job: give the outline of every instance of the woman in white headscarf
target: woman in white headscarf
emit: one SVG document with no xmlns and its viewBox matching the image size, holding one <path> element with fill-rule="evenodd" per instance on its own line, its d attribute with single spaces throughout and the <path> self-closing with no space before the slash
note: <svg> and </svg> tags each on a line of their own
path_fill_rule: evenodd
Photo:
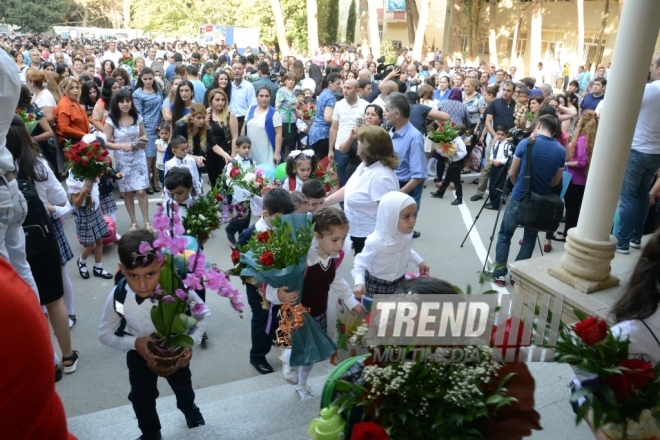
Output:
<svg viewBox="0 0 660 440">
<path fill-rule="evenodd" d="M 428 275 L 429 267 L 417 253 L 412 248 L 412 235 L 416 220 L 416 204 L 413 198 L 399 191 L 392 191 L 382 197 L 379 204 L 375 231 L 367 236 L 363 251 L 355 257 L 352 273 L 355 283 L 354 294 L 359 298 L 365 295 L 371 298 L 376 294 L 393 294 L 399 283 L 403 280 L 409 264 L 411 263 L 419 267 L 420 274 Z"/>
</svg>

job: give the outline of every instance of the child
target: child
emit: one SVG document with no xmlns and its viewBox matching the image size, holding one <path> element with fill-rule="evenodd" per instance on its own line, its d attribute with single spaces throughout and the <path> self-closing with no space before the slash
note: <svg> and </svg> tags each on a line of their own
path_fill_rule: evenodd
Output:
<svg viewBox="0 0 660 440">
<path fill-rule="evenodd" d="M 529 88 L 522 86 L 519 91 L 514 111 L 514 123 L 519 125 L 519 128 L 525 128 L 526 123 L 525 117 L 528 111 L 529 92 Z M 522 124 L 521 126 L 518 124 Z"/>
<path fill-rule="evenodd" d="M 233 189 L 233 193 L 229 207 L 229 214 L 234 211 L 235 215 L 227 225 L 226 230 L 227 237 L 232 247 L 236 247 L 236 232 L 239 236 L 243 231 L 249 227 L 251 218 L 251 196 L 247 191 L 235 185 Z M 242 170 L 247 169 L 255 165 L 253 160 L 249 157 L 251 146 L 250 138 L 246 136 L 239 136 L 236 140 L 237 155 L 226 167 L 225 174 L 228 175 L 234 167 L 238 167 Z"/>
<path fill-rule="evenodd" d="M 187 214 L 187 210 L 194 202 L 197 196 L 193 183 L 193 178 L 188 168 L 184 167 L 174 167 L 168 171 L 165 177 L 165 187 L 170 198 L 166 199 L 166 216 L 171 217 L 172 215 L 171 202 L 174 201 L 179 205 L 179 214 L 183 219 Z"/>
<path fill-rule="evenodd" d="M 437 198 L 443 198 L 445 192 L 451 183 L 455 184 L 456 198 L 450 205 L 458 205 L 462 204 L 462 191 L 461 174 L 463 158 L 467 155 L 467 148 L 462 138 L 463 128 L 461 124 L 456 124 L 456 128 L 460 130 L 460 135 L 453 140 L 456 146 L 456 150 L 452 157 L 446 157 L 443 153 L 435 152 L 437 160 L 436 169 L 437 181 L 436 185 L 438 189 L 434 192 L 431 192 L 431 196 Z M 446 165 L 447 171 L 443 181 L 442 177 Z"/>
<path fill-rule="evenodd" d="M 291 191 L 290 195 L 294 204 L 294 213 L 305 213 L 305 214 L 309 213 L 310 209 L 309 199 L 302 192 L 298 191 Z"/>
<path fill-rule="evenodd" d="M 159 282 L 159 276 L 163 268 L 154 252 L 143 254 L 139 250 L 143 242 L 153 243 L 156 237 L 149 230 L 130 230 L 119 242 L 118 249 L 120 277 L 123 278 L 108 296 L 99 328 L 98 337 L 100 342 L 110 347 L 127 352 L 127 361 L 131 390 L 128 397 L 132 404 L 144 439 L 160 439 L 160 423 L 156 408 L 156 399 L 158 395 L 157 382 L 158 376 L 147 367 L 147 363 L 153 364 L 155 360 L 147 347 L 148 342 L 153 341 L 152 335 L 156 330 L 151 319 L 151 311 L 154 305 L 149 299 Z M 176 396 L 178 408 L 183 412 L 188 427 L 192 428 L 204 425 L 205 421 L 199 409 L 194 403 L 195 395 L 192 384 L 189 364 L 193 351 L 187 347 L 186 354 L 178 361 L 183 367 L 166 378 Z M 196 302 L 202 305 L 202 310 L 193 314 L 198 323 L 188 332 L 197 345 L 199 343 L 211 313 L 194 291 L 189 291 L 188 295 Z M 116 308 L 115 289 L 125 285 L 126 293 L 120 315 Z M 123 323 L 124 331 L 119 330 Z"/>
<path fill-rule="evenodd" d="M 325 201 L 326 193 L 324 186 L 319 180 L 309 179 L 302 184 L 302 193 L 308 198 L 309 202 L 310 212 L 314 213 L 323 207 Z"/>
<path fill-rule="evenodd" d="M 308 98 L 313 99 L 313 96 L 314 94 L 312 90 L 308 88 L 307 88 L 303 90 L 304 98 Z"/>
<path fill-rule="evenodd" d="M 109 234 L 108 227 L 99 210 L 100 204 L 98 182 L 81 181 L 74 178 L 71 172 L 67 179 L 67 185 L 68 191 L 71 195 L 71 203 L 73 210 L 76 228 L 76 232 L 80 242 L 84 247 L 81 255 L 77 261 L 79 272 L 83 279 L 89 279 L 89 273 L 86 264 L 87 257 L 94 252 L 95 263 L 93 270 L 93 276 L 110 279 L 114 276 L 102 268 L 103 237 Z"/>
<path fill-rule="evenodd" d="M 193 178 L 193 184 L 198 194 L 201 194 L 201 182 L 196 162 L 193 158 L 187 155 L 188 144 L 186 140 L 183 136 L 177 135 L 170 140 L 169 146 L 174 157 L 173 157 L 165 163 L 164 174 L 167 175 L 168 170 L 174 167 L 180 166 L 188 168 Z"/>
<path fill-rule="evenodd" d="M 294 93 L 297 101 L 298 106 L 303 104 L 305 99 L 305 95 L 304 91 L 300 90 L 297 90 Z"/>
<path fill-rule="evenodd" d="M 204 68 L 204 74 L 202 78 L 202 82 L 207 89 L 210 89 L 213 79 L 215 72 L 215 65 L 213 62 L 209 61 L 205 63 Z"/>
<path fill-rule="evenodd" d="M 485 205 L 485 209 L 498 210 L 500 205 L 504 182 L 507 177 L 507 163 L 513 152 L 513 146 L 507 140 L 507 127 L 500 125 L 496 127 L 496 140 L 491 150 L 491 155 L 490 159 L 491 167 L 489 183 L 489 195 L 490 201 Z"/>
<path fill-rule="evenodd" d="M 261 374 L 273 373 L 273 369 L 266 359 L 274 340 L 277 327 L 277 315 L 279 311 L 279 306 L 273 304 L 269 310 L 263 309 L 262 304 L 262 297 L 258 291 L 262 286 L 246 283 L 246 293 L 252 313 L 251 324 L 251 337 L 250 364 Z M 245 246 L 255 231 L 262 232 L 270 229 L 269 218 L 279 215 L 291 214 L 294 210 L 294 204 L 288 192 L 280 188 L 275 188 L 263 197 L 263 211 L 262 218 L 241 233 L 238 240 L 238 245 Z"/>
<path fill-rule="evenodd" d="M 113 182 L 122 178 L 124 173 L 116 173 L 112 167 L 112 160 L 110 157 L 106 157 L 106 163 L 108 166 L 108 172 L 104 173 L 99 179 L 99 184 L 98 182 L 100 207 L 102 215 L 111 218 L 116 224 L 116 215 L 115 213 L 118 209 L 112 193 L 114 189 Z"/>
<path fill-rule="evenodd" d="M 350 251 L 351 245 L 350 239 L 346 240 L 349 228 L 348 220 L 342 210 L 334 208 L 325 208 L 318 211 L 314 214 L 315 230 L 314 239 L 307 255 L 307 269 L 305 273 L 301 303 L 305 307 L 310 308 L 310 314 L 316 321 L 321 329 L 327 333 L 327 312 L 330 288 L 337 294 L 350 310 L 361 315 L 366 313 L 364 308 L 352 293 L 348 284 L 342 274 L 341 264 L 344 257 Z M 311 390 L 307 385 L 307 379 L 314 364 L 297 368 L 288 366 L 284 361 L 283 373 L 288 383 L 296 384 L 296 390 L 301 400 L 312 398 Z M 266 297 L 273 304 L 296 304 L 299 292 L 287 292 L 287 287 L 275 288 L 267 285 L 266 292 Z"/>
<path fill-rule="evenodd" d="M 302 188 L 304 183 L 309 179 L 312 172 L 316 169 L 317 161 L 314 151 L 310 149 L 304 150 L 294 150 L 290 152 L 286 165 L 286 173 L 288 177 L 281 181 L 280 186 L 281 187 L 290 191 L 300 191 Z"/>
<path fill-rule="evenodd" d="M 428 275 L 429 267 L 423 260 L 412 248 L 412 234 L 416 221 L 416 204 L 413 198 L 401 192 L 389 192 L 382 197 L 379 204 L 375 231 L 367 237 L 363 251 L 355 257 L 353 269 L 351 273 L 355 282 L 354 292 L 356 297 L 360 298 L 365 295 L 371 298 L 376 294 L 393 294 L 398 284 L 403 281 L 409 262 L 418 266 L 421 275 Z"/>
<path fill-rule="evenodd" d="M 159 176 L 159 180 L 162 186 L 164 183 L 164 161 L 165 153 L 168 148 L 168 141 L 170 137 L 170 133 L 171 127 L 169 123 L 164 120 L 157 129 L 158 137 L 160 138 L 156 140 L 157 156 L 156 163 L 156 167 L 159 171 L 158 172 Z"/>
</svg>

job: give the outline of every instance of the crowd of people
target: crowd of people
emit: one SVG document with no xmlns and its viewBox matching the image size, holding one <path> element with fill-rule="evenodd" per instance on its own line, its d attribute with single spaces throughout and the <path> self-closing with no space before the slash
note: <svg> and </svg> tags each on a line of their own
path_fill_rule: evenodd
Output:
<svg viewBox="0 0 660 440">
<path fill-rule="evenodd" d="M 334 259 L 332 278 L 323 278 L 325 303 L 305 296 L 319 325 L 326 330 L 327 293 L 332 287 L 350 310 L 363 314 L 360 297 L 393 292 L 412 262 L 423 275 L 430 268 L 412 248 L 412 240 L 422 234 L 414 229 L 427 179 L 434 176 L 433 197 L 441 199 L 452 186 L 457 193 L 451 205 L 463 204 L 462 175 L 479 171 L 473 203 L 488 196 L 487 209 L 498 210 L 506 202 L 496 250 L 495 284 L 506 285 L 506 265 L 524 184 L 530 139 L 534 140 L 531 190 L 539 194 L 560 193 L 566 171 L 571 177 L 564 196 L 566 211 L 563 232 L 547 232 L 544 251 L 552 251 L 552 241 L 565 241 L 568 230 L 577 225 L 609 72 L 599 65 L 592 79 L 590 66 L 581 67 L 577 77 L 558 86 L 546 82 L 542 62 L 531 76 L 518 78 L 516 66 L 506 71 L 486 62 L 467 68 L 459 57 L 448 67 L 441 53 L 419 63 L 404 49 L 394 64 L 362 54 L 358 48 L 321 48 L 311 57 L 280 57 L 274 47 L 239 48 L 178 41 L 162 44 L 146 39 L 127 41 L 26 37 L 4 38 L 6 52 L 0 50 L 1 71 L 0 94 L 10 97 L 21 91 L 15 110 L 35 118 L 39 124 L 29 133 L 21 116 L 1 119 L 0 132 L 7 133 L 7 148 L 0 147 L 0 190 L 5 191 L 0 202 L 11 206 L 12 217 L 2 218 L 0 251 L 37 295 L 54 328 L 61 351 L 63 373 L 75 372 L 80 354 L 72 348 L 70 329 L 75 323 L 73 287 L 65 266 L 75 255 L 63 231 L 62 220 L 72 214 L 81 248 L 76 264 L 81 278 L 90 279 L 86 258 L 94 254 L 93 277 L 113 278 L 102 266 L 102 246 L 115 222 L 114 183 L 125 203 L 131 226 L 119 243 L 129 247 L 143 231 L 152 232 L 147 195 L 163 192 L 163 198 L 183 203 L 218 183 L 222 173 L 233 167 L 286 163 L 287 178 L 259 204 L 249 203 L 237 193 L 231 208 L 240 214 L 227 225 L 229 244 L 245 244 L 252 232 L 270 229 L 268 217 L 295 212 L 311 212 L 316 222 L 315 242 L 307 263 L 323 274 Z M 647 146 L 646 135 L 658 137 L 653 128 L 639 127 L 620 201 L 620 222 L 615 231 L 622 254 L 641 245 L 640 217 L 647 211 L 649 194 L 658 195 L 660 186 L 650 184 L 658 169 L 658 152 Z M 62 150 L 68 142 L 100 142 L 109 153 L 113 170 L 94 182 L 76 180 L 63 166 Z M 33 182 L 55 235 L 43 253 L 25 240 L 21 227 L 25 204 L 12 179 L 26 176 Z M 262 375 L 274 371 L 265 356 L 270 350 L 275 327 L 266 328 L 276 307 L 264 311 L 258 289 L 246 286 L 252 318 L 250 362 Z M 338 187 L 330 191 L 311 176 L 319 161 L 327 158 L 337 164 Z M 429 134 L 446 122 L 460 131 L 451 154 L 437 149 Z M 652 125 L 660 65 L 656 59 L 639 121 Z M 303 399 L 311 395 L 306 383 L 311 367 L 296 370 L 285 363 L 284 375 Z M 353 290 L 338 269 L 344 254 L 351 251 L 356 254 Z M 526 228 L 517 259 L 531 258 L 537 233 Z M 292 303 L 294 297 L 283 288 L 265 292 L 272 305 Z M 160 438 L 157 416 L 144 423 L 135 409 L 145 438 Z M 138 226 L 133 199 L 137 198 L 144 227 Z M 59 356 L 55 355 L 56 376 L 61 377 Z M 507 202 L 506 185 L 514 187 Z M 251 216 L 262 217 L 250 227 Z"/>
</svg>

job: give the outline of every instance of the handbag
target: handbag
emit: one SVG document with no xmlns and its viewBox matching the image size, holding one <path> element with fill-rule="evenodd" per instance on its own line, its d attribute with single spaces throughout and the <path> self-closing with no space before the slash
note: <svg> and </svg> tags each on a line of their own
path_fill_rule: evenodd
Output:
<svg viewBox="0 0 660 440">
<path fill-rule="evenodd" d="M 517 224 L 523 227 L 540 232 L 553 232 L 557 229 L 564 210 L 564 203 L 558 195 L 553 193 L 542 195 L 535 193 L 530 190 L 530 186 L 532 167 L 532 154 L 535 140 L 528 140 L 526 155 L 527 161 L 525 180 L 525 188 L 519 204 L 519 209 L 516 215 L 516 220 Z"/>
</svg>

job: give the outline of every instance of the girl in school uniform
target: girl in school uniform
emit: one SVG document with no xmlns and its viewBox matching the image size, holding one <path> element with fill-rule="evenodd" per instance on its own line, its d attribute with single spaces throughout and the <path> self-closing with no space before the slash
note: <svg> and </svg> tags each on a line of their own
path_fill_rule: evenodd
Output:
<svg viewBox="0 0 660 440">
<path fill-rule="evenodd" d="M 305 150 L 294 150 L 290 152 L 286 164 L 286 173 L 288 177 L 282 180 L 280 187 L 289 191 L 301 191 L 304 182 L 308 180 L 316 170 L 317 160 L 313 150 L 307 149 Z"/>
<path fill-rule="evenodd" d="M 358 299 L 365 295 L 372 299 L 375 294 L 393 294 L 398 284 L 403 281 L 409 264 L 411 263 L 419 267 L 420 274 L 428 275 L 429 267 L 423 260 L 412 248 L 412 234 L 416 221 L 416 204 L 413 198 L 397 190 L 386 194 L 382 197 L 379 204 L 375 231 L 367 237 L 363 251 L 355 257 L 353 269 L 351 273 L 355 282 L 354 294 Z"/>
</svg>

